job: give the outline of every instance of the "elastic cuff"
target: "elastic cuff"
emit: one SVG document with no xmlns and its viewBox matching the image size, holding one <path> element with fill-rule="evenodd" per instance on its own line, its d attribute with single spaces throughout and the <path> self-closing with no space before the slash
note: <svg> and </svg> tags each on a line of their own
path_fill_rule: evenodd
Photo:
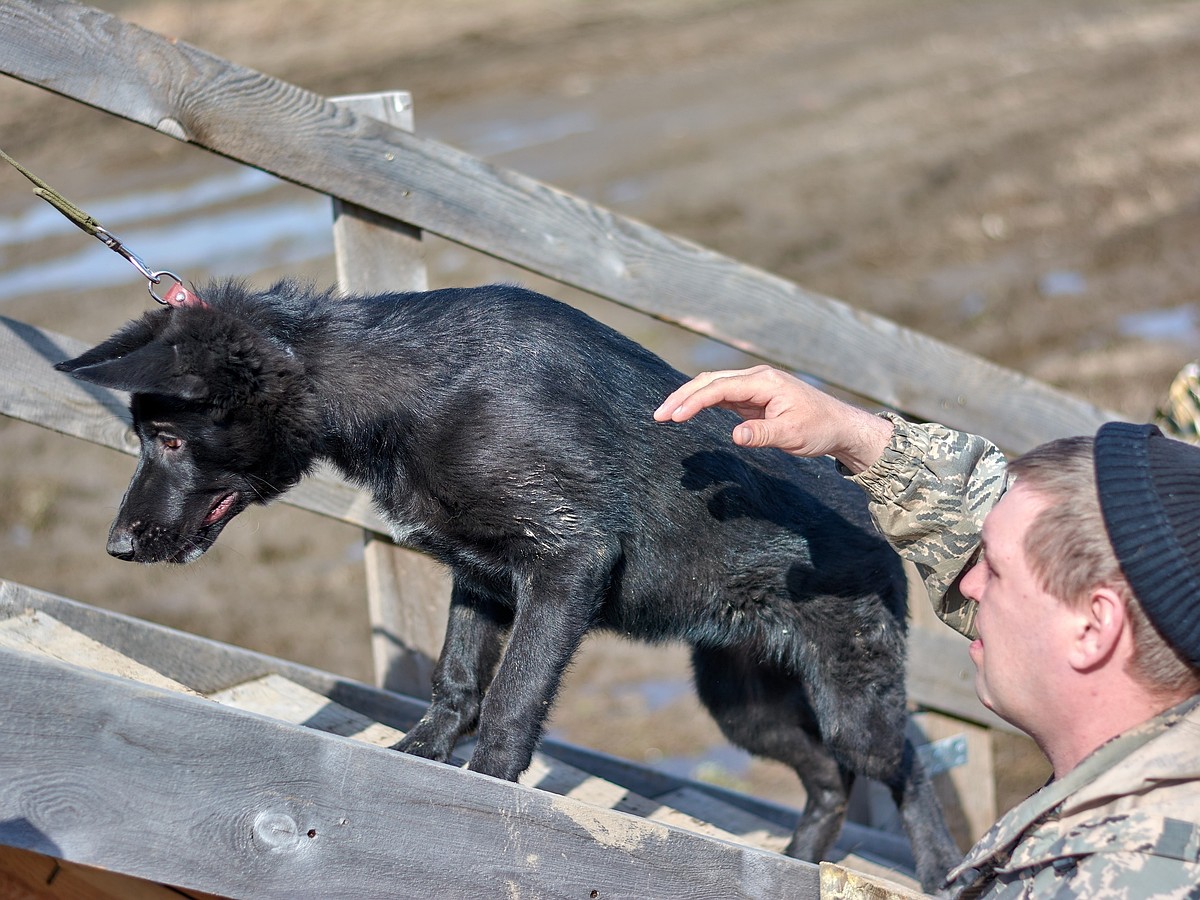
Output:
<svg viewBox="0 0 1200 900">
<path fill-rule="evenodd" d="M 922 470 L 928 450 L 929 437 L 923 430 L 912 428 L 909 422 L 897 414 L 885 411 L 878 415 L 894 424 L 892 436 L 880 459 L 857 475 L 842 469 L 842 474 L 861 487 L 874 499 L 894 498 L 903 494 L 917 473 Z"/>
</svg>

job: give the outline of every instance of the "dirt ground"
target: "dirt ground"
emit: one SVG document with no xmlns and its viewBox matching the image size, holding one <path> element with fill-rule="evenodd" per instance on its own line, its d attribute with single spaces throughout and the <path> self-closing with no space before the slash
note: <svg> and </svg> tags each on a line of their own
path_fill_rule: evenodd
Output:
<svg viewBox="0 0 1200 900">
<path fill-rule="evenodd" d="M 318 0 L 112 0 L 95 4 L 145 26 L 328 96 L 402 88 L 414 93 L 418 130 L 1048 382 L 1136 420 L 1147 420 L 1174 373 L 1200 350 L 1195 303 L 1200 287 L 1196 245 L 1200 227 L 1200 4 L 1165 0 L 914 0 L 901 4 L 872 0 L 361 0 L 337 5 Z M 370 675 L 363 583 L 356 531 L 281 507 L 245 513 L 201 563 L 186 569 L 135 569 L 103 553 L 105 529 L 132 468 L 131 460 L 10 421 L 0 421 L 0 574 L 10 579 L 364 679 Z M 0 144 L 80 202 L 183 184 L 231 170 L 231 163 L 6 78 L 0 81 Z M 554 720 L 555 734 L 639 760 L 692 760 L 720 738 L 686 688 L 686 658 L 676 647 L 651 651 L 595 639 L 576 664 Z M 0 243 L 0 274 L 45 263 L 45 284 L 38 291 L 0 293 L 0 312 L 84 339 L 99 339 L 149 302 L 140 286 L 94 288 L 58 278 L 54 265 L 86 240 L 76 232 Z M 615 322 L 687 370 L 738 364 L 738 355 L 689 345 L 649 321 L 606 310 Z M 767 764 L 723 766 L 711 759 L 702 773 L 786 801 L 799 798 L 794 776 Z M 496 277 L 496 266 L 432 242 L 431 269 L 435 283 L 465 283 Z M 18 223 L 36 203 L 13 173 L 0 179 L 0 225 Z M 327 254 L 292 267 L 264 265 L 261 278 L 286 269 L 323 282 L 334 278 Z M 1003 802 L 1019 800 L 1041 769 L 1015 763 Z M 147 228 L 174 221 L 166 212 L 146 216 Z"/>
</svg>

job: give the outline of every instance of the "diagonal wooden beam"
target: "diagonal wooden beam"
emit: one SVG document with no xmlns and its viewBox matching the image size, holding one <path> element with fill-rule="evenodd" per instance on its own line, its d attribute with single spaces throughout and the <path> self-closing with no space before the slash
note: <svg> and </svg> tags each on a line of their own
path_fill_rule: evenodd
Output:
<svg viewBox="0 0 1200 900">
<path fill-rule="evenodd" d="M 817 867 L 778 855 L 686 832 L 677 828 L 230 708 L 199 698 L 144 685 L 0 647 L 0 814 L 0 843 L 155 881 L 231 896 L 277 897 L 494 896 L 708 897 L 818 896 Z"/>
<path fill-rule="evenodd" d="M 1019 451 L 1053 437 L 1092 431 L 1113 414 L 973 355 L 595 205 L 432 140 L 410 134 L 336 104 L 316 94 L 143 29 L 101 11 L 65 0 L 9 0 L 0 6 L 0 71 L 301 184 L 509 261 L 527 269 L 669 321 L 916 416 L 987 434 L 1007 449 Z"/>
</svg>

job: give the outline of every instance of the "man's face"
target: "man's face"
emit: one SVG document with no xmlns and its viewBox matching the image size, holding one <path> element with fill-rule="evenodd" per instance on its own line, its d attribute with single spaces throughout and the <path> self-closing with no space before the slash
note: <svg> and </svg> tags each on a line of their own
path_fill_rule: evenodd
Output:
<svg viewBox="0 0 1200 900">
<path fill-rule="evenodd" d="M 976 621 L 979 638 L 970 645 L 970 654 L 977 669 L 975 687 L 984 706 L 1036 737 L 1053 717 L 1067 667 L 1064 640 L 1068 632 L 1068 607 L 1043 590 L 1029 567 L 1024 548 L 1025 533 L 1048 501 L 1034 490 L 1018 484 L 1006 493 L 984 520 L 983 545 L 978 563 L 961 579 L 962 594 L 980 604 Z"/>
</svg>

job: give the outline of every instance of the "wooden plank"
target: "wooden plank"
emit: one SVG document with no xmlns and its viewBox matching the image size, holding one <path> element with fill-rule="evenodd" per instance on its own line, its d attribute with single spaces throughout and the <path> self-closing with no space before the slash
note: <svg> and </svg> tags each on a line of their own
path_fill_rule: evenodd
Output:
<svg viewBox="0 0 1200 900">
<path fill-rule="evenodd" d="M 138 452 L 137 440 L 129 426 L 127 394 L 83 383 L 52 369 L 54 363 L 76 356 L 90 346 L 83 342 L 0 315 L 0 414 L 32 423 L 132 455 Z M 328 467 L 321 467 L 283 498 L 283 502 L 385 534 L 388 528 L 374 511 L 368 496 L 344 481 Z"/>
<path fill-rule="evenodd" d="M 518 174 L 492 166 L 455 149 L 356 114 L 317 95 L 66 0 L 11 0 L 0 7 L 0 71 L 273 173 L 281 177 L 435 233 L 571 285 L 663 318 L 900 410 L 991 436 L 1006 449 L 1020 451 L 1053 437 L 1090 432 L 1113 414 L 980 358 L 592 204 Z"/>
<path fill-rule="evenodd" d="M 54 659 L 108 674 L 175 691 L 194 693 L 190 688 L 67 626 L 48 614 L 34 610 L 27 610 L 20 614 L 0 620 L 0 647 L 26 652 L 35 652 Z"/>
<path fill-rule="evenodd" d="M 653 800 L 538 752 L 530 768 L 521 776 L 520 783 L 596 806 L 627 813 L 704 835 L 780 852 L 790 838 L 790 831 L 688 786 Z M 391 747 L 404 736 L 404 732 L 374 721 L 274 672 L 208 695 L 207 699 L 227 706 L 352 739 L 378 747 Z M 163 688 L 198 695 L 189 688 L 67 626 L 43 611 L 29 610 L 0 622 L 0 647 L 41 654 L 69 664 Z M 857 857 L 848 857 L 843 864 L 859 871 L 903 879 L 893 871 Z"/>
<path fill-rule="evenodd" d="M 642 797 L 572 766 L 536 752 L 531 767 L 520 777 L 520 783 L 606 809 L 628 813 L 718 839 L 748 843 L 753 846 L 780 851 L 788 838 L 779 828 L 771 835 L 759 822 L 736 833 L 720 827 L 721 806 L 714 803 L 705 810 L 715 817 L 707 818 L 686 814 L 657 801 Z M 275 673 L 208 695 L 210 699 L 222 704 L 386 748 L 396 744 L 405 732 L 377 723 Z M 744 813 L 737 824 L 744 822 Z"/>
<path fill-rule="evenodd" d="M 85 671 L 27 654 L 0 651 L 0 835 L 0 843 L 43 852 L 52 845 L 63 859 L 220 894 L 294 898 L 318 887 L 323 897 L 389 896 L 401 889 L 412 896 L 586 896 L 730 898 L 772 896 L 817 897 L 816 867 L 512 784 L 230 709 L 196 698 Z"/>
<path fill-rule="evenodd" d="M 819 871 L 821 900 L 923 900 L 928 896 L 920 891 L 898 883 L 882 881 L 874 877 L 865 877 L 844 867 L 826 862 L 821 862 Z"/>
<path fill-rule="evenodd" d="M 47 855 L 0 845 L 0 896 L 8 900 L 187 900 L 221 900 L 215 895 L 165 886 L 119 874 L 60 860 Z"/>
<path fill-rule="evenodd" d="M 23 614 L 29 610 L 47 613 L 72 628 L 204 695 L 275 672 L 380 722 L 404 729 L 415 723 L 427 708 L 424 702 L 383 691 L 323 671 L 81 603 L 0 578 L 0 619 Z"/>
<path fill-rule="evenodd" d="M 446 569 L 425 555 L 400 547 L 370 531 L 366 532 L 364 549 L 375 683 L 380 687 L 419 697 L 430 698 L 432 674 L 444 641 L 452 581 Z M 419 291 L 429 287 L 420 231 L 334 197 L 333 201 L 335 254 L 339 285 L 344 293 L 372 293 L 385 284 L 389 289 Z M 339 106 L 412 132 L 412 98 L 404 91 L 337 99 Z"/>
<path fill-rule="evenodd" d="M 378 747 L 389 748 L 403 738 L 404 732 L 372 720 L 276 673 L 272 673 L 208 695 L 208 699 L 227 706 L 268 716 L 286 722 L 346 737 Z"/>
<path fill-rule="evenodd" d="M 0 579 L 0 617 L 15 615 L 29 609 L 42 611 L 149 666 L 206 694 L 269 674 L 279 674 L 370 719 L 404 730 L 416 722 L 425 709 L 425 703 L 373 688 L 305 666 L 91 606 Z M 688 788 L 715 798 L 730 809 L 728 821 L 741 809 L 766 822 L 765 830 L 781 834 L 793 830 L 799 818 L 796 810 L 709 784 L 684 780 L 610 755 L 546 738 L 540 752 L 658 803 L 668 795 Z M 905 838 L 846 822 L 835 848 L 835 858 L 852 854 L 887 864 L 893 870 L 912 871 L 912 856 Z"/>
<path fill-rule="evenodd" d="M 535 752 L 533 763 L 520 779 L 520 783 L 607 808 L 615 809 L 724 840 L 740 840 L 765 849 L 782 850 L 789 836 L 786 831 L 713 799 L 698 803 L 698 798 L 679 795 L 695 810 L 702 806 L 706 815 L 688 814 L 631 792 L 559 760 Z M 208 694 L 207 699 L 228 706 L 385 748 L 395 745 L 405 732 L 375 721 L 275 672 Z M 41 654 L 69 664 L 167 689 L 201 696 L 185 686 L 67 626 L 44 611 L 30 610 L 0 621 L 0 647 Z M 724 814 L 738 826 L 734 833 L 716 824 Z"/>
<path fill-rule="evenodd" d="M 995 764 L 992 743 L 992 731 L 974 723 L 952 718 L 933 711 L 921 711 L 913 715 L 913 725 L 931 742 L 953 737 L 966 740 L 966 762 L 934 777 L 935 785 L 953 835 L 964 851 L 973 845 L 996 821 L 1003 810 L 998 808 Z"/>
</svg>

